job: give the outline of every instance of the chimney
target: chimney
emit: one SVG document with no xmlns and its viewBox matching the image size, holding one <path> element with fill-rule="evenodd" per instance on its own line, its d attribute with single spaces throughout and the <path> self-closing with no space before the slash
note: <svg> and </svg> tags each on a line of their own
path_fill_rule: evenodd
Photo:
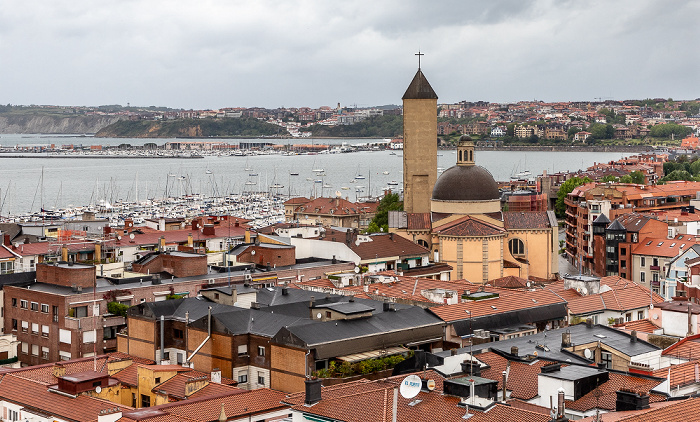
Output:
<svg viewBox="0 0 700 422">
<path fill-rule="evenodd" d="M 218 422 L 226 422 L 228 419 L 225 412 L 225 407 L 223 401 L 221 404 L 221 409 L 220 414 L 218 420 Z"/>
<path fill-rule="evenodd" d="M 205 224 L 203 228 L 202 233 L 205 235 L 215 235 L 215 228 L 213 224 Z"/>
<path fill-rule="evenodd" d="M 188 233 L 187 242 L 187 246 L 189 247 L 193 247 L 193 237 L 192 233 Z"/>
<path fill-rule="evenodd" d="M 630 334 L 631 335 L 631 339 L 630 339 L 632 343 L 636 343 L 637 341 L 637 332 L 636 330 L 632 330 Z"/>
<path fill-rule="evenodd" d="M 63 246 L 61 249 L 61 257 L 62 261 L 68 261 L 68 251 L 67 247 Z"/>
<path fill-rule="evenodd" d="M 567 330 L 566 332 L 562 333 L 562 340 L 561 347 L 565 348 L 567 347 L 571 347 L 571 335 L 570 331 Z"/>
<path fill-rule="evenodd" d="M 518 347 L 512 345 L 510 354 L 517 357 L 518 355 Z"/>
<path fill-rule="evenodd" d="M 199 230 L 199 220 L 197 219 L 193 219 L 192 222 L 192 231 Z"/>
<path fill-rule="evenodd" d="M 306 379 L 305 382 L 305 405 L 311 405 L 316 403 L 321 400 L 321 391 L 322 381 L 319 379 Z"/>
<path fill-rule="evenodd" d="M 506 403 L 507 397 L 506 398 L 507 392 L 507 373 L 504 369 L 504 371 L 502 371 L 502 399 L 503 403 Z"/>
<path fill-rule="evenodd" d="M 236 219 L 234 225 L 234 227 L 239 227 L 239 223 L 238 219 Z"/>
<path fill-rule="evenodd" d="M 97 263 L 101 262 L 101 244 L 97 243 L 95 245 L 95 254 L 94 258 Z"/>
<path fill-rule="evenodd" d="M 286 287 L 282 287 L 281 291 L 283 296 L 289 295 L 288 294 L 288 288 Z"/>
<path fill-rule="evenodd" d="M 54 363 L 52 372 L 55 377 L 58 378 L 65 376 L 66 372 L 66 370 L 65 366 L 61 363 Z"/>
<path fill-rule="evenodd" d="M 130 219 L 124 219 L 124 227 L 125 229 L 129 229 L 133 228 L 133 219 L 128 218 Z"/>
<path fill-rule="evenodd" d="M 393 241 L 394 239 L 394 233 L 389 233 L 390 240 Z"/>
<path fill-rule="evenodd" d="M 557 420 L 561 420 L 564 418 L 565 410 L 565 402 L 564 398 L 565 390 L 561 387 L 557 390 L 558 392 L 558 401 L 557 416 Z"/>
<path fill-rule="evenodd" d="M 160 217 L 158 221 L 158 230 L 160 231 L 164 231 L 166 230 L 165 223 L 165 219 L 164 217 Z"/>
<path fill-rule="evenodd" d="M 221 384 L 222 376 L 222 372 L 220 368 L 214 368 L 211 373 L 211 382 L 219 384 Z"/>
<path fill-rule="evenodd" d="M 159 246 L 158 250 L 162 252 L 163 251 L 165 250 L 165 237 L 163 236 L 161 236 L 159 240 Z"/>
<path fill-rule="evenodd" d="M 258 302 L 251 302 L 250 307 L 250 309 L 260 309 L 260 306 Z"/>
<path fill-rule="evenodd" d="M 588 328 L 592 328 L 593 324 L 592 320 L 591 318 L 587 318 L 586 321 L 586 325 Z"/>
<path fill-rule="evenodd" d="M 311 296 L 309 302 L 309 308 L 313 308 L 314 306 L 315 301 L 315 297 L 313 296 Z"/>
<path fill-rule="evenodd" d="M 3 245 L 10 247 L 11 245 L 10 235 L 5 233 L 4 235 L 3 233 Z"/>
<path fill-rule="evenodd" d="M 616 411 L 641 410 L 649 408 L 649 394 L 644 395 L 631 390 L 621 389 L 616 392 L 617 396 L 615 410 Z"/>
<path fill-rule="evenodd" d="M 244 235 L 244 243 L 248 244 L 251 243 L 251 233 L 249 229 L 246 229 Z"/>
</svg>

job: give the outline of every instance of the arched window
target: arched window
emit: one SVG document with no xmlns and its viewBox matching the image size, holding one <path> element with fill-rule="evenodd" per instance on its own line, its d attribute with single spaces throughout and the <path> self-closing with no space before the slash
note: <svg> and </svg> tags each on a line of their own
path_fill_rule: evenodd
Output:
<svg viewBox="0 0 700 422">
<path fill-rule="evenodd" d="M 429 247 L 428 243 L 424 240 L 423 239 L 419 239 L 418 241 L 417 239 L 417 244 L 423 247 L 428 248 L 430 248 Z"/>
<path fill-rule="evenodd" d="M 525 245 L 523 241 L 517 238 L 514 238 L 509 240 L 508 245 L 510 253 L 515 257 L 524 256 L 526 252 L 525 251 Z"/>
<path fill-rule="evenodd" d="M 459 150 L 459 160 L 460 162 L 463 161 L 463 151 L 461 150 Z"/>
<path fill-rule="evenodd" d="M 473 161 L 473 151 L 470 150 L 469 153 L 469 161 Z"/>
</svg>

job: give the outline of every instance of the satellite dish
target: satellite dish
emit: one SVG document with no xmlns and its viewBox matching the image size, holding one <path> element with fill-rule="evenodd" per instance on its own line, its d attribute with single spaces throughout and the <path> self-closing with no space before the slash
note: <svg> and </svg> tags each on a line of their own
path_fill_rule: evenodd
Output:
<svg viewBox="0 0 700 422">
<path fill-rule="evenodd" d="M 654 314 L 652 318 L 655 320 L 659 319 L 658 318 L 658 314 Z"/>
<path fill-rule="evenodd" d="M 353 272 L 354 270 L 354 273 L 358 274 L 360 272 L 360 268 L 357 266 L 355 266 Z"/>
<path fill-rule="evenodd" d="M 420 392 L 422 384 L 421 379 L 416 375 L 411 375 L 404 378 L 398 390 L 403 398 L 410 399 L 416 396 Z"/>
<path fill-rule="evenodd" d="M 355 245 L 358 246 L 359 246 L 360 242 L 360 241 L 358 238 L 355 242 Z"/>
<path fill-rule="evenodd" d="M 322 317 L 322 315 L 319 311 L 319 313 L 317 313 L 316 317 L 318 318 L 316 319 L 321 319 Z"/>
<path fill-rule="evenodd" d="M 101 386 L 98 386 L 95 388 L 95 392 L 98 394 L 100 394 L 102 390 Z"/>
<path fill-rule="evenodd" d="M 531 282 L 529 281 L 528 280 L 526 284 L 527 288 L 530 288 L 531 286 Z"/>
<path fill-rule="evenodd" d="M 340 198 L 342 195 L 343 194 L 339 191 L 336 191 L 335 193 L 336 197 Z"/>
<path fill-rule="evenodd" d="M 132 232 L 129 236 L 129 237 L 132 241 L 135 237 L 135 236 Z"/>
<path fill-rule="evenodd" d="M 20 244 L 19 242 L 15 242 L 14 244 L 15 248 L 19 248 Z"/>
<path fill-rule="evenodd" d="M 593 355 L 590 349 L 584 349 L 584 357 L 589 360 L 592 359 L 592 355 Z"/>
<path fill-rule="evenodd" d="M 649 307 L 651 311 L 652 310 L 654 309 L 654 305 L 652 304 L 651 303 Z"/>
<path fill-rule="evenodd" d="M 117 239 L 120 241 L 122 238 L 122 236 L 117 236 Z"/>
<path fill-rule="evenodd" d="M 253 249 L 251 252 L 251 255 L 255 255 L 256 253 L 255 249 L 254 251 Z"/>
<path fill-rule="evenodd" d="M 436 385 L 434 380 L 432 379 L 431 379 L 427 381 L 426 386 L 429 391 L 433 391 L 434 390 Z"/>
</svg>

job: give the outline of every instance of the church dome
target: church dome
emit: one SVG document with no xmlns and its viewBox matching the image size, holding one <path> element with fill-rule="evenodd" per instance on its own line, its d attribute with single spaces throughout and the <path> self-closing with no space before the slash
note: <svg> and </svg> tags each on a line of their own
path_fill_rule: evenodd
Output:
<svg viewBox="0 0 700 422">
<path fill-rule="evenodd" d="M 498 186 L 490 172 L 482 167 L 476 165 L 466 166 L 456 165 L 446 170 L 436 181 L 432 194 L 432 199 L 440 201 L 484 201 L 501 199 Z"/>
</svg>

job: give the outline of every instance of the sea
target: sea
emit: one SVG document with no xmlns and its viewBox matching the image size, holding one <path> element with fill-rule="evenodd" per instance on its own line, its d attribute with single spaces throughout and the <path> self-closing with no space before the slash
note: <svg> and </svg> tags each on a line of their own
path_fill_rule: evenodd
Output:
<svg viewBox="0 0 700 422">
<path fill-rule="evenodd" d="M 297 196 L 339 196 L 354 201 L 361 197 L 379 195 L 387 188 L 399 191 L 402 180 L 402 151 L 381 150 L 334 154 L 297 155 L 206 156 L 200 159 L 164 158 L 51 158 L 2 158 L 0 153 L 0 215 L 31 213 L 42 210 L 91 205 L 104 201 L 111 203 L 192 194 L 223 196 L 255 191 Z M 533 175 L 579 170 L 595 163 L 619 159 L 633 154 L 612 152 L 518 151 L 475 151 L 475 163 L 489 170 L 497 181 L 506 181 L 519 172 L 528 171 Z M 93 138 L 88 136 L 1 134 L 0 147 L 55 145 L 117 145 L 121 144 L 142 145 L 148 141 L 161 145 L 170 139 Z M 367 144 L 367 139 L 303 139 L 276 139 L 271 142 L 286 144 Z M 438 154 L 438 168 L 446 169 L 456 164 L 456 151 L 440 150 Z M 246 142 L 270 142 L 262 139 L 231 139 L 229 143 Z"/>
</svg>

